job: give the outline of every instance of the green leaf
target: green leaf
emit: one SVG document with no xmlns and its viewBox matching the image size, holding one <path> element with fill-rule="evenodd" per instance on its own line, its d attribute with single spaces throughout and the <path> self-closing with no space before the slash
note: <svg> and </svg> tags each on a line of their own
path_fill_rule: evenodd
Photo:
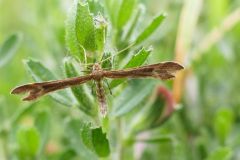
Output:
<svg viewBox="0 0 240 160">
<path fill-rule="evenodd" d="M 167 109 L 165 103 L 166 100 L 163 98 L 162 97 L 159 93 L 155 92 L 154 98 L 152 98 L 153 102 L 146 107 L 145 107 L 137 114 L 135 114 L 136 119 L 133 123 L 132 131 L 136 133 L 152 129 L 160 126 L 161 124 L 162 126 L 163 121 L 162 117 L 164 112 L 163 111 Z M 171 98 L 170 96 L 169 98 Z"/>
<path fill-rule="evenodd" d="M 35 119 L 35 125 L 37 128 L 41 136 L 41 141 L 40 145 L 39 154 L 42 155 L 44 151 L 46 144 L 47 143 L 50 131 L 50 115 L 47 111 L 43 111 L 43 112 L 38 113 Z"/>
<path fill-rule="evenodd" d="M 29 113 L 32 112 L 33 109 L 36 105 L 36 103 L 31 103 L 33 104 L 30 104 L 24 107 L 20 107 L 16 110 L 15 110 L 14 114 L 10 119 L 10 125 L 17 125 L 19 120 L 25 115 L 27 114 L 31 114 Z"/>
<path fill-rule="evenodd" d="M 102 63 L 102 68 L 107 69 L 111 69 L 113 65 L 113 60 L 112 53 L 110 52 L 104 52 L 103 56 L 102 57 L 103 62 Z"/>
<path fill-rule="evenodd" d="M 85 62 L 86 60 L 86 54 L 84 49 L 80 43 L 78 42 L 76 30 L 76 18 L 77 8 L 77 4 L 75 4 L 69 13 L 67 18 L 65 27 L 66 31 L 65 39 L 66 45 L 68 49 L 71 54 L 82 62 Z"/>
<path fill-rule="evenodd" d="M 161 24 L 165 18 L 166 16 L 163 14 L 160 15 L 153 19 L 151 23 L 148 26 L 136 39 L 134 45 L 137 45 L 141 43 L 152 35 Z"/>
<path fill-rule="evenodd" d="M 138 53 L 134 55 L 124 67 L 124 69 L 129 68 L 138 67 L 136 66 L 141 66 L 147 59 L 151 52 L 150 48 L 149 50 L 147 50 L 144 48 L 142 49 L 138 52 Z M 111 81 L 110 86 L 110 88 L 113 88 L 126 81 L 126 79 L 119 79 Z"/>
<path fill-rule="evenodd" d="M 85 146 L 91 150 L 94 151 L 94 149 L 92 141 L 92 135 L 91 135 L 92 133 L 90 127 L 91 127 L 90 122 L 89 124 L 85 124 L 81 129 L 81 134 L 82 140 Z"/>
<path fill-rule="evenodd" d="M 102 132 L 102 128 L 97 128 L 93 129 L 89 128 L 92 126 L 90 124 L 86 124 L 82 129 L 81 135 L 84 143 L 86 146 L 87 147 L 94 152 L 100 157 L 107 157 L 110 153 L 110 148 L 108 140 L 106 136 L 107 135 Z"/>
<path fill-rule="evenodd" d="M 173 141 L 173 137 L 171 136 L 160 136 L 158 137 L 151 137 L 144 139 L 136 139 L 135 141 L 139 142 L 150 143 L 167 143 L 165 142 L 172 143 Z"/>
<path fill-rule="evenodd" d="M 225 144 L 226 139 L 227 139 L 229 134 L 230 134 L 232 128 L 233 122 L 233 113 L 231 109 L 227 108 L 223 108 L 219 109 L 214 119 L 214 126 L 215 132 L 221 144 Z"/>
<path fill-rule="evenodd" d="M 97 128 L 92 130 L 92 140 L 95 151 L 98 155 L 100 157 L 107 157 L 110 153 L 110 148 L 108 140 L 106 136 L 107 135 L 103 133 L 101 128 Z"/>
<path fill-rule="evenodd" d="M 219 148 L 210 154 L 208 158 L 206 159 L 209 160 L 230 160 L 232 156 L 233 152 L 232 154 L 232 149 L 227 147 L 223 147 Z"/>
<path fill-rule="evenodd" d="M 74 150 L 82 159 L 86 159 L 97 160 L 97 156 L 89 150 L 83 141 L 86 140 L 82 138 L 82 133 L 81 129 L 86 125 L 80 120 L 75 119 L 71 119 L 66 122 L 65 127 L 67 138 L 68 139 L 69 139 L 71 146 Z"/>
<path fill-rule="evenodd" d="M 10 61 L 17 51 L 17 50 L 19 47 L 20 43 L 22 39 L 22 34 L 18 33 L 16 33 L 12 35 L 7 38 L 3 43 L 0 48 L 0 67 L 4 66 L 6 64 Z"/>
<path fill-rule="evenodd" d="M 88 4 L 89 4 L 89 8 L 92 14 L 93 12 L 95 16 L 96 15 L 99 13 L 102 13 L 103 15 L 104 11 L 104 8 L 102 4 L 101 4 L 99 0 L 87 0 Z"/>
<path fill-rule="evenodd" d="M 143 49 L 141 49 L 138 53 L 134 55 L 126 65 L 124 68 L 131 68 L 136 67 L 141 65 L 146 61 L 152 50 L 150 49 L 146 50 L 144 47 Z"/>
<path fill-rule="evenodd" d="M 95 38 L 97 49 L 100 53 L 102 53 L 104 49 L 105 43 L 105 38 L 106 34 L 107 24 L 105 20 L 101 14 L 99 14 L 96 18 L 96 29 L 95 33 L 96 31 L 95 36 L 96 36 Z M 99 57 L 101 57 L 100 55 Z"/>
<path fill-rule="evenodd" d="M 77 39 L 79 43 L 79 44 L 83 46 L 85 50 L 90 51 L 96 51 L 97 47 L 95 40 L 95 29 L 93 17 L 89 10 L 88 4 L 81 4 L 80 1 L 77 5 L 76 22 L 75 27 L 76 25 L 76 29 Z"/>
<path fill-rule="evenodd" d="M 136 14 L 135 13 L 134 18 L 132 22 L 131 23 L 130 28 L 129 26 L 128 31 L 124 39 L 125 39 L 123 42 L 125 41 L 128 42 L 132 35 L 134 30 L 135 30 L 136 27 L 138 22 L 139 22 L 139 20 L 143 12 L 144 8 L 144 7 L 143 5 L 139 5 L 137 9 Z"/>
<path fill-rule="evenodd" d="M 65 40 L 67 48 L 71 54 L 82 62 L 85 62 L 86 60 L 86 54 L 84 48 L 78 43 L 76 31 L 75 21 L 76 11 L 76 6 L 75 8 L 73 7 L 70 12 L 66 21 L 66 28 L 65 26 L 66 31 Z"/>
<path fill-rule="evenodd" d="M 34 80 L 37 82 L 47 81 L 52 80 L 56 80 L 56 77 L 45 67 L 38 61 L 33 60 L 29 59 L 30 60 L 25 60 L 25 67 Z M 72 106 L 74 105 L 71 98 L 66 90 L 60 90 L 62 91 L 55 92 L 50 94 L 51 97 L 55 100 L 60 103 L 68 106 Z"/>
<path fill-rule="evenodd" d="M 40 137 L 38 132 L 36 128 L 30 127 L 28 128 L 22 128 L 17 131 L 17 141 L 19 154 L 23 157 L 35 157 L 37 155 L 39 147 L 40 147 Z"/>
<path fill-rule="evenodd" d="M 152 80 L 144 81 L 146 80 L 134 80 L 134 82 L 122 91 L 120 95 L 117 97 L 115 99 L 113 103 L 113 110 L 112 112 L 113 116 L 117 117 L 122 116 L 127 113 L 128 113 L 134 109 L 142 103 L 149 94 L 151 94 L 155 85 L 154 81 Z"/>
<path fill-rule="evenodd" d="M 71 87 L 71 90 L 74 96 L 77 100 L 79 104 L 78 106 L 80 110 L 81 110 L 85 113 L 91 116 L 95 116 L 97 113 L 97 112 L 93 99 L 92 100 L 86 92 L 86 91 L 84 87 L 86 87 L 85 84 L 82 84 L 75 87 Z M 79 76 L 79 75 L 73 64 L 71 59 L 69 58 L 65 58 L 64 62 L 65 72 L 67 77 L 75 77 Z"/>
<path fill-rule="evenodd" d="M 121 1 L 117 0 L 104 0 L 104 4 L 106 5 L 104 5 L 108 13 L 112 26 L 116 26 L 116 19 L 118 15 L 117 16 L 118 12 L 116 12 L 120 9 L 119 8 Z"/>
<path fill-rule="evenodd" d="M 136 1 L 137 0 L 122 0 L 122 1 L 118 15 L 118 19 L 117 24 L 118 29 L 122 29 L 123 26 L 128 22 L 131 17 L 135 7 Z"/>
<path fill-rule="evenodd" d="M 60 155 L 59 159 L 60 158 L 59 160 L 74 160 L 74 159 L 76 156 L 76 152 L 73 150 L 69 148 L 70 149 L 64 150 L 64 152 Z"/>
</svg>

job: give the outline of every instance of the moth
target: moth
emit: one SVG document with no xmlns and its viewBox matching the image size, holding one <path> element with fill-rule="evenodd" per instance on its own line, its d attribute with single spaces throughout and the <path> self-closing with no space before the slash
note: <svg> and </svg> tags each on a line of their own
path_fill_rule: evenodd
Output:
<svg viewBox="0 0 240 160">
<path fill-rule="evenodd" d="M 16 94 L 29 93 L 27 97 L 23 98 L 23 101 L 30 101 L 35 100 L 40 97 L 47 94 L 58 90 L 67 88 L 82 84 L 92 80 L 95 81 L 96 87 L 96 93 L 98 100 L 101 114 L 104 116 L 107 114 L 107 106 L 104 88 L 103 85 L 103 79 L 106 78 L 116 79 L 127 78 L 157 78 L 162 80 L 166 80 L 175 78 L 175 72 L 183 69 L 183 66 L 175 62 L 169 61 L 170 62 L 165 62 L 138 67 L 121 70 L 104 70 L 99 63 L 95 63 L 92 68 L 92 72 L 88 75 L 70 78 L 65 79 L 61 80 L 56 80 L 36 83 L 32 83 L 16 87 L 16 88 L 11 91 L 11 94 Z"/>
</svg>

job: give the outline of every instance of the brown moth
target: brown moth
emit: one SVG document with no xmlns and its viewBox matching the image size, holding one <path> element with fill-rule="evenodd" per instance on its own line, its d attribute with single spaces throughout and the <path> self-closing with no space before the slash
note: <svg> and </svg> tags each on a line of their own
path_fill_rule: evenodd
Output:
<svg viewBox="0 0 240 160">
<path fill-rule="evenodd" d="M 71 78 L 66 78 L 68 79 L 50 81 L 35 83 L 28 84 L 17 87 L 12 90 L 11 94 L 18 94 L 25 93 L 29 92 L 29 95 L 22 100 L 25 101 L 29 101 L 34 100 L 42 96 L 51 92 L 66 88 L 71 87 L 82 84 L 91 80 L 95 81 L 96 85 L 96 89 L 98 101 L 99 101 L 101 115 L 105 116 L 107 113 L 107 106 L 106 99 L 103 86 L 103 81 L 102 83 L 103 78 L 119 79 L 122 78 L 158 78 L 164 80 L 175 78 L 174 72 L 184 69 L 183 66 L 175 62 L 169 62 L 165 62 L 138 67 L 121 70 L 114 70 L 110 71 L 102 69 L 100 63 L 95 63 L 93 66 L 92 72 L 88 75 Z"/>
</svg>

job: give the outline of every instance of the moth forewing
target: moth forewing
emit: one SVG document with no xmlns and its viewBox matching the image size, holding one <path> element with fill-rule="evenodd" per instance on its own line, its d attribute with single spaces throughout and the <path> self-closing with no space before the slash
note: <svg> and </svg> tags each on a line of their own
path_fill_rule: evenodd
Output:
<svg viewBox="0 0 240 160">
<path fill-rule="evenodd" d="M 175 77 L 174 74 L 176 72 L 184 68 L 183 67 L 183 66 L 175 62 L 163 62 L 165 63 L 160 63 L 149 65 L 144 66 L 136 68 L 132 68 L 124 70 L 108 71 L 105 72 L 105 77 L 110 78 L 146 78 L 148 77 L 159 78 L 163 80 L 171 79 Z"/>
<path fill-rule="evenodd" d="M 28 84 L 24 85 L 14 88 L 11 92 L 11 94 L 21 94 L 29 92 L 29 95 L 22 100 L 27 101 L 29 101 L 34 100 L 48 93 L 56 91 L 62 89 L 70 87 L 84 83 L 92 79 L 93 77 L 92 75 L 88 75 L 86 76 L 77 77 L 71 78 L 66 78 L 68 79 L 50 81 L 37 83 Z"/>
</svg>

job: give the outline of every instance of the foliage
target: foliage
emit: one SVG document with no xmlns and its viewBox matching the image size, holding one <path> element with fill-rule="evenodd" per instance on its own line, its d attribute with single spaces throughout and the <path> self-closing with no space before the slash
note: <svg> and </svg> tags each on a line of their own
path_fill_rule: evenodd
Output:
<svg viewBox="0 0 240 160">
<path fill-rule="evenodd" d="M 0 95 L 0 159 L 108 159 L 192 159 L 221 160 L 239 159 L 239 116 L 240 96 L 238 92 L 239 84 L 239 52 L 238 37 L 240 36 L 239 23 L 239 12 L 240 1 L 214 0 L 205 3 L 201 1 L 137 0 L 76 0 L 75 2 L 54 0 L 49 2 L 45 0 L 28 2 L 21 0 L 12 2 L 4 0 L 0 2 L 1 18 L 0 31 L 0 82 L 1 86 Z M 89 65 L 99 61 L 104 69 L 125 69 L 166 60 L 174 59 L 186 65 L 185 73 L 176 76 L 183 77 L 184 83 L 180 82 L 175 85 L 179 80 L 166 82 L 150 79 L 131 80 L 127 79 L 115 80 L 105 80 L 104 85 L 107 97 L 108 114 L 105 118 L 100 115 L 93 81 L 88 83 L 53 93 L 35 102 L 24 103 L 17 97 L 9 95 L 10 90 L 17 85 L 33 81 L 37 82 L 85 75 L 89 73 Z M 178 87 L 184 90 L 182 95 L 177 95 Z M 108 94 L 109 87 L 113 95 Z"/>
</svg>

